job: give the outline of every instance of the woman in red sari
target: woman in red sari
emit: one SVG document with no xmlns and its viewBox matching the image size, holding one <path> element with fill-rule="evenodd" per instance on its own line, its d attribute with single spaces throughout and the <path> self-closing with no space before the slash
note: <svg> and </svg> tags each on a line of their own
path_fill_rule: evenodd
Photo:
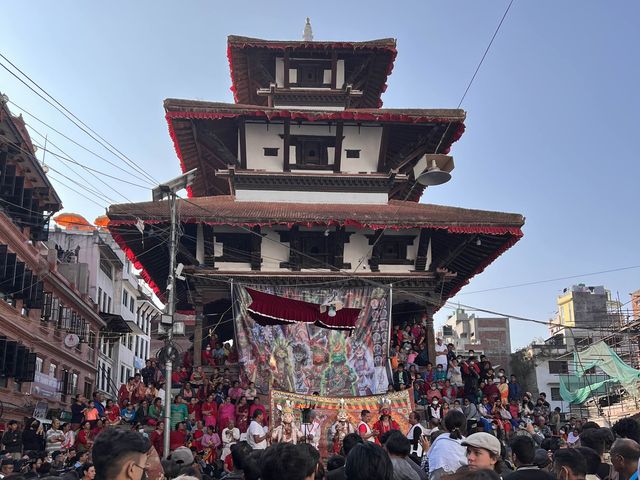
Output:
<svg viewBox="0 0 640 480">
<path fill-rule="evenodd" d="M 91 425 L 88 421 L 84 423 L 82 429 L 77 433 L 76 442 L 76 448 L 78 452 L 87 452 L 91 450 L 93 443 L 93 437 L 91 431 Z"/>
<path fill-rule="evenodd" d="M 110 426 L 119 425 L 121 422 L 121 417 L 120 415 L 121 411 L 118 405 L 114 403 L 111 399 L 106 400 L 105 413 L 107 421 Z"/>
<path fill-rule="evenodd" d="M 205 433 L 203 427 L 202 421 L 198 420 L 196 423 L 195 428 L 192 430 L 191 435 L 192 440 L 190 446 L 195 448 L 197 452 L 202 452 L 203 448 L 201 441 Z"/>
<path fill-rule="evenodd" d="M 248 428 L 249 406 L 245 396 L 241 396 L 238 401 L 236 408 L 236 425 L 241 433 L 245 433 Z"/>
<path fill-rule="evenodd" d="M 202 416 L 204 420 L 206 428 L 207 427 L 211 426 L 215 427 L 217 422 L 218 406 L 214 399 L 214 396 L 210 394 L 202 405 Z"/>
<path fill-rule="evenodd" d="M 391 419 L 391 413 L 389 409 L 385 408 L 382 411 L 379 421 L 376 422 L 373 427 L 373 430 L 377 430 L 380 434 L 376 438 L 376 443 L 380 444 L 378 438 L 383 434 L 391 430 L 400 430 L 399 424 Z"/>
</svg>

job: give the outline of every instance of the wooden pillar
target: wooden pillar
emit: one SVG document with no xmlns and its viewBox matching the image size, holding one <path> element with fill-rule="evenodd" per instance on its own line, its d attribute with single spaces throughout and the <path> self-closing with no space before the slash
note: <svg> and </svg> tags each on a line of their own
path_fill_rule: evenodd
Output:
<svg viewBox="0 0 640 480">
<path fill-rule="evenodd" d="M 331 66 L 331 88 L 336 90 L 337 86 L 337 52 L 335 49 L 332 53 Z"/>
<path fill-rule="evenodd" d="M 283 64 L 284 70 L 284 77 L 283 81 L 284 85 L 284 88 L 290 88 L 290 78 L 289 74 L 290 64 L 289 58 L 290 60 L 290 53 L 288 49 L 284 52 Z"/>
<path fill-rule="evenodd" d="M 343 121 L 338 121 L 336 128 L 336 136 L 334 154 L 335 152 L 334 159 L 334 173 L 341 173 L 341 158 L 342 152 L 343 130 Z"/>
<path fill-rule="evenodd" d="M 250 259 L 251 269 L 254 271 L 260 271 L 261 269 L 262 258 L 261 255 L 261 246 L 262 242 L 261 227 L 259 226 L 255 226 L 251 228 L 254 233 L 251 237 L 251 255 Z"/>
<path fill-rule="evenodd" d="M 197 297 L 195 302 L 195 326 L 193 346 L 194 348 L 194 366 L 197 367 L 202 365 L 202 353 L 203 331 L 203 318 L 204 320 L 203 308 L 204 306 L 201 298 Z"/>
<path fill-rule="evenodd" d="M 369 245 L 373 246 L 371 254 L 371 258 L 369 260 L 370 272 L 379 272 L 379 264 L 382 252 L 381 236 L 385 233 L 383 229 L 379 229 L 375 231 L 375 233 L 369 240 Z"/>
<path fill-rule="evenodd" d="M 202 223 L 197 223 L 196 246 L 196 259 L 199 265 L 205 265 L 205 244 L 204 231 L 204 227 Z"/>
<path fill-rule="evenodd" d="M 245 118 L 241 118 L 239 125 L 240 145 L 239 144 L 240 150 L 240 168 L 245 169 L 247 168 L 247 148 L 246 137 Z"/>
<path fill-rule="evenodd" d="M 283 171 L 287 172 L 290 171 L 290 119 L 286 118 L 284 121 L 283 147 L 283 161 L 284 159 Z"/>
<path fill-rule="evenodd" d="M 289 234 L 289 238 L 290 250 L 289 257 L 290 269 L 293 271 L 301 271 L 301 259 L 299 253 L 301 249 L 300 240 L 299 229 L 299 225 L 293 225 L 290 230 Z"/>
<path fill-rule="evenodd" d="M 427 306 L 421 318 L 424 323 L 426 320 L 426 344 L 428 351 L 429 360 L 435 367 L 435 334 L 434 327 L 433 314 Z"/>
</svg>

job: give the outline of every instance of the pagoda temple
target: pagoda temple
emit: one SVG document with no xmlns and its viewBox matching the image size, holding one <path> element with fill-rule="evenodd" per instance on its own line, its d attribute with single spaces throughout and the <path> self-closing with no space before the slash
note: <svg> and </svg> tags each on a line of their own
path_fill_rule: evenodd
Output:
<svg viewBox="0 0 640 480">
<path fill-rule="evenodd" d="M 164 103 L 168 127 L 183 172 L 198 169 L 187 198 L 178 200 L 181 233 L 177 261 L 183 264 L 184 281 L 177 282 L 178 310 L 195 311 L 194 358 L 198 365 L 213 328 L 220 339 L 235 339 L 240 349 L 240 361 L 254 368 L 254 379 L 260 377 L 260 364 L 285 373 L 306 355 L 305 368 L 345 357 L 353 358 L 358 349 L 369 350 L 377 369 L 386 369 L 391 324 L 416 319 L 427 320 L 429 345 L 433 345 L 433 314 L 474 277 L 521 238 L 524 218 L 519 214 L 474 210 L 419 202 L 426 188 L 422 179 L 429 172 L 449 173 L 455 168 L 450 147 L 464 134 L 465 111 L 458 109 L 382 109 L 382 97 L 396 57 L 396 41 L 392 38 L 361 42 L 312 40 L 309 25 L 303 41 L 274 41 L 235 36 L 228 37 L 228 55 L 234 104 L 169 98 Z M 161 298 L 167 286 L 169 214 L 167 201 L 112 205 L 108 211 L 110 233 Z M 305 322 L 305 333 L 257 334 L 271 350 L 265 358 L 247 348 L 246 338 L 255 326 L 290 324 Z M 321 330 L 351 330 L 358 340 L 346 348 L 339 337 L 317 338 Z M 317 383 L 306 388 L 301 381 L 279 379 L 278 387 L 291 391 L 318 389 Z M 340 393 L 340 385 L 323 385 L 323 392 Z M 378 393 L 370 385 L 347 393 Z M 296 350 L 290 342 L 307 343 Z M 366 331 L 359 337 L 354 328 Z"/>
</svg>

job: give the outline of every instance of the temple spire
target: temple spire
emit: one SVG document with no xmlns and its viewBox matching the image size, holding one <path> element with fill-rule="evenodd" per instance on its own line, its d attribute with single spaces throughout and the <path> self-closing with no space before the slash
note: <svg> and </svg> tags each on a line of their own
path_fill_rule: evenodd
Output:
<svg viewBox="0 0 640 480">
<path fill-rule="evenodd" d="M 311 18 L 307 17 L 306 22 L 303 33 L 303 40 L 307 42 L 313 41 L 313 35 L 312 28 L 310 23 L 310 19 Z"/>
</svg>

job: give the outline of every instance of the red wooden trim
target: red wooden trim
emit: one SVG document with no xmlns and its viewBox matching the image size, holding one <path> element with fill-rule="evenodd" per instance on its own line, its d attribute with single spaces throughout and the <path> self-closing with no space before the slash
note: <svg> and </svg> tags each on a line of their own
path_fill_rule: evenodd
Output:
<svg viewBox="0 0 640 480">
<path fill-rule="evenodd" d="M 414 223 L 403 224 L 365 223 L 352 219 L 335 220 L 331 219 L 323 219 L 316 221 L 294 221 L 288 222 L 268 219 L 253 221 L 243 221 L 231 219 L 224 221 L 208 221 L 200 217 L 190 217 L 182 215 L 181 223 L 203 223 L 209 225 L 221 225 L 251 227 L 256 226 L 263 226 L 284 225 L 291 226 L 295 225 L 308 227 L 319 226 L 350 226 L 361 229 L 370 229 L 377 230 L 381 229 L 400 230 L 420 228 L 436 230 L 445 230 L 449 233 L 474 234 L 499 235 L 509 235 L 519 238 L 524 235 L 520 227 L 473 225 L 462 226 L 456 225 L 420 224 Z M 113 227 L 136 224 L 137 220 L 130 220 L 110 220 L 109 227 Z M 156 224 L 167 223 L 168 220 L 145 220 L 145 224 Z"/>
</svg>

